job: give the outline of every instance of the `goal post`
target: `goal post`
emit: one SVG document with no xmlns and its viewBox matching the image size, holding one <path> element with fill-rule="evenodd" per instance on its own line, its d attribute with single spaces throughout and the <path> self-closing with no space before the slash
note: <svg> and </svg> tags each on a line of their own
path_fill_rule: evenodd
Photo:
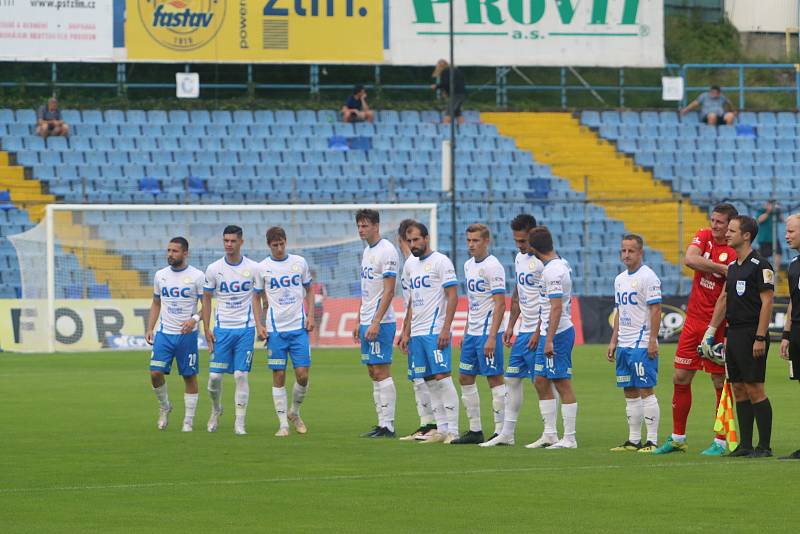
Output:
<svg viewBox="0 0 800 534">
<path fill-rule="evenodd" d="M 167 265 L 165 251 L 170 238 L 183 235 L 189 242 L 189 263 L 201 270 L 223 255 L 222 229 L 230 223 L 244 228 L 243 254 L 258 262 L 269 254 L 264 235 L 269 226 L 282 226 L 287 232 L 287 252 L 305 256 L 314 274 L 315 310 L 318 331 L 311 338 L 316 347 L 344 345 L 356 323 L 360 290 L 360 258 L 365 245 L 358 237 L 354 215 L 357 210 L 367 208 L 379 211 L 382 236 L 397 245 L 397 228 L 402 219 L 411 218 L 428 225 L 433 249 L 438 245 L 437 205 L 433 203 L 406 204 L 213 205 L 114 205 L 49 204 L 42 221 L 29 231 L 9 237 L 18 255 L 22 293 L 16 314 L 19 319 L 14 325 L 14 343 L 4 342 L 3 349 L 27 352 L 52 352 L 147 348 L 143 335 L 152 294 L 153 273 Z M 396 305 L 402 308 L 398 283 Z"/>
</svg>

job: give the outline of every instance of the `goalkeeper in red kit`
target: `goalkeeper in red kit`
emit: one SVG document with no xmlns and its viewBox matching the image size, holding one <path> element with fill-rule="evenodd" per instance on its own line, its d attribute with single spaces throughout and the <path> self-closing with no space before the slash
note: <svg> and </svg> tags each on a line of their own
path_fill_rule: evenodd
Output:
<svg viewBox="0 0 800 534">
<path fill-rule="evenodd" d="M 684 264 L 695 271 L 687 308 L 685 324 L 680 336 L 674 363 L 673 424 L 672 435 L 652 454 L 664 454 L 674 452 L 685 452 L 688 448 L 686 437 L 686 425 L 692 402 L 691 384 L 697 371 L 702 370 L 710 374 L 716 393 L 716 404 L 718 405 L 725 379 L 725 366 L 703 357 L 698 352 L 698 347 L 704 343 L 712 345 L 723 341 L 725 328 L 724 323 L 715 329 L 708 327 L 716 302 L 724 287 L 729 264 L 736 260 L 736 251 L 727 245 L 725 237 L 729 221 L 739 213 L 732 205 L 723 203 L 714 207 L 711 217 L 710 227 L 699 230 L 686 251 Z M 711 445 L 700 454 L 711 456 L 722 456 L 726 451 L 724 435 L 717 435 Z"/>
</svg>

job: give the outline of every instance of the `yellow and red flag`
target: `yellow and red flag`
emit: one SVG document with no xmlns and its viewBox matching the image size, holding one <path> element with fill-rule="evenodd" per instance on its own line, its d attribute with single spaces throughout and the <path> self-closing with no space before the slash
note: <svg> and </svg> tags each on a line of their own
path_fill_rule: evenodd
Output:
<svg viewBox="0 0 800 534">
<path fill-rule="evenodd" d="M 733 451 L 739 444 L 736 422 L 733 405 L 734 403 L 730 384 L 726 379 L 719 403 L 714 427 L 714 431 L 719 434 L 725 434 L 729 450 Z"/>
</svg>

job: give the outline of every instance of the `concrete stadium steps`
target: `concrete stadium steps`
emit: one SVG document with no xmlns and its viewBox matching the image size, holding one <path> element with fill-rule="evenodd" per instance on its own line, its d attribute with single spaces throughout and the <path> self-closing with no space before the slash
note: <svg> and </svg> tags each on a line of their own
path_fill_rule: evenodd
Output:
<svg viewBox="0 0 800 534">
<path fill-rule="evenodd" d="M 96 233 L 91 226 L 77 223 L 73 219 L 73 214 L 68 212 L 55 212 L 54 217 L 54 228 L 57 239 L 64 251 L 75 256 L 82 268 L 93 272 L 97 282 L 108 286 L 112 298 L 146 298 L 152 295 L 152 286 L 142 283 L 142 273 L 136 270 L 126 268 L 124 258 L 120 255 L 110 252 L 106 242 L 95 237 Z M 80 246 L 74 246 L 70 243 L 80 243 Z"/>
<path fill-rule="evenodd" d="M 578 120 L 568 113 L 482 113 L 481 121 L 496 125 L 501 135 L 513 137 L 520 149 L 529 150 L 534 154 L 536 161 L 550 165 L 554 175 L 567 179 L 574 190 L 585 193 L 591 202 L 604 208 L 609 217 L 623 221 L 627 230 L 642 235 L 648 246 L 660 251 L 666 260 L 676 265 L 681 265 L 683 252 L 695 231 L 708 224 L 706 214 L 695 206 L 684 203 L 682 232 L 679 227 L 679 206 L 670 188 L 656 181 L 651 173 L 635 165 L 632 159 L 619 153 L 614 146 L 580 124 Z"/>
</svg>

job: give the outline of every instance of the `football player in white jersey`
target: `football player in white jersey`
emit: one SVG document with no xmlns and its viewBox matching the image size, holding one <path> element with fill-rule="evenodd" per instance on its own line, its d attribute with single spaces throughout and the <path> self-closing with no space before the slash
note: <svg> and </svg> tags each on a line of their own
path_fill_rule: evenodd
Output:
<svg viewBox="0 0 800 534">
<path fill-rule="evenodd" d="M 145 336 L 145 340 L 153 346 L 150 362 L 151 383 L 160 406 L 157 427 L 160 431 L 166 429 L 172 406 L 168 397 L 165 375 L 170 373 L 173 361 L 177 361 L 179 374 L 183 377 L 185 385 L 185 415 L 182 428 L 183 432 L 191 432 L 198 399 L 198 325 L 201 317 L 197 312 L 197 304 L 202 295 L 204 277 L 203 272 L 187 264 L 189 245 L 184 237 L 176 237 L 170 240 L 167 249 L 167 261 L 169 266 L 158 271 L 154 276 L 153 299 L 151 304 Z M 160 316 L 160 329 L 154 334 L 156 323 Z"/>
<path fill-rule="evenodd" d="M 467 329 L 463 340 L 459 366 L 459 379 L 463 401 L 469 422 L 469 429 L 451 444 L 479 444 L 484 442 L 480 411 L 480 401 L 476 380 L 478 374 L 486 377 L 491 391 L 495 426 L 491 440 L 502 431 L 506 392 L 503 376 L 504 366 L 503 341 L 502 342 L 506 291 L 505 270 L 496 257 L 490 254 L 488 249 L 491 238 L 490 229 L 485 224 L 471 224 L 466 231 L 466 238 L 470 259 L 465 262 L 464 269 L 469 306 L 468 311 Z"/>
<path fill-rule="evenodd" d="M 300 406 L 304 400 L 307 391 L 311 358 L 309 333 L 315 329 L 314 306 L 314 294 L 310 289 L 312 280 L 308 264 L 302 256 L 286 253 L 286 233 L 282 227 L 272 227 L 267 230 L 266 239 L 271 255 L 258 264 L 254 284 L 253 305 L 257 332 L 259 340 L 267 340 L 268 354 L 268 367 L 273 371 L 273 382 L 272 393 L 275 410 L 279 420 L 279 428 L 275 435 L 279 437 L 289 436 L 289 421 L 299 434 L 306 434 L 307 428 L 300 416 Z M 285 370 L 290 356 L 296 379 L 292 393 L 292 405 L 287 414 L 287 395 L 285 385 Z M 266 303 L 267 309 L 266 328 L 264 322 L 263 311 Z"/>
<path fill-rule="evenodd" d="M 202 310 L 204 325 L 210 321 L 212 295 L 216 297 L 217 303 L 213 333 L 206 328 L 205 334 L 211 356 L 208 389 L 212 402 L 212 409 L 207 428 L 209 432 L 215 432 L 223 409 L 221 403 L 223 373 L 233 374 L 235 382 L 235 415 L 234 432 L 238 435 L 246 435 L 245 421 L 249 394 L 248 374 L 251 368 L 255 338 L 255 323 L 252 308 L 252 289 L 257 263 L 242 255 L 241 248 L 244 242 L 242 228 L 230 224 L 223 231 L 224 256 L 210 265 L 206 270 Z"/>
<path fill-rule="evenodd" d="M 411 434 L 401 437 L 401 441 L 423 441 L 431 434 L 436 431 L 436 426 L 430 394 L 427 382 L 433 380 L 432 376 L 421 378 L 412 378 L 411 362 L 409 354 L 409 380 L 411 380 L 417 409 L 420 420 L 420 426 Z M 398 247 L 405 261 L 412 255 L 405 237 L 409 225 L 414 222 L 413 219 L 404 219 L 398 227 Z M 408 308 L 410 297 L 410 286 L 404 272 L 400 279 L 404 308 Z M 405 329 L 405 321 L 410 320 L 410 316 L 405 315 L 403 325 Z"/>
<path fill-rule="evenodd" d="M 643 265 L 644 247 L 643 239 L 639 235 L 630 234 L 624 236 L 621 243 L 620 256 L 627 269 L 616 277 L 614 285 L 616 310 L 611 340 L 608 347 L 607 358 L 610 363 L 616 361 L 616 386 L 623 388 L 626 401 L 626 413 L 629 429 L 629 437 L 622 445 L 612 448 L 613 452 L 632 451 L 651 453 L 657 448 L 657 437 L 660 414 L 658 402 L 653 389 L 657 383 L 658 369 L 658 335 L 661 318 L 661 282 L 655 273 L 647 266 Z M 644 421 L 647 431 L 646 443 L 641 445 L 641 429 Z"/>
<path fill-rule="evenodd" d="M 356 212 L 355 219 L 359 236 L 367 245 L 364 250 L 360 269 L 361 301 L 359 326 L 352 331 L 353 341 L 360 344 L 362 364 L 366 365 L 372 382 L 374 401 L 378 423 L 373 429 L 363 434 L 362 437 L 379 438 L 395 438 L 396 388 L 391 375 L 392 355 L 396 330 L 396 317 L 392 307 L 399 265 L 399 258 L 396 248 L 387 240 L 380 237 L 380 215 L 376 210 L 363 209 Z"/>
<path fill-rule="evenodd" d="M 576 334 L 571 319 L 571 302 L 572 292 L 571 269 L 568 263 L 559 256 L 554 248 L 552 236 L 547 227 L 539 226 L 530 231 L 529 243 L 531 250 L 544 265 L 542 273 L 541 295 L 544 300 L 541 310 L 540 327 L 540 339 L 536 350 L 534 362 L 534 385 L 540 400 L 540 408 L 544 426 L 543 437 L 525 447 L 558 449 L 577 448 L 575 433 L 577 409 L 577 401 L 572 388 L 572 351 Z M 558 440 L 556 425 L 557 400 L 553 391 L 553 384 L 560 397 L 564 432 L 563 438 Z"/>
<path fill-rule="evenodd" d="M 519 251 L 515 260 L 515 284 L 512 294 L 509 320 L 503 335 L 503 345 L 511 348 L 505 378 L 507 392 L 506 397 L 503 428 L 499 435 L 482 444 L 482 448 L 500 445 L 513 445 L 515 441 L 515 430 L 523 399 L 523 380 L 533 378 L 535 348 L 539 341 L 538 325 L 541 307 L 541 275 L 544 265 L 530 250 L 528 238 L 530 230 L 537 226 L 536 218 L 528 214 L 519 214 L 512 220 L 510 225 L 515 243 Z M 512 345 L 514 328 L 519 320 L 518 334 Z"/>
<path fill-rule="evenodd" d="M 407 312 L 411 319 L 405 322 L 400 348 L 408 350 L 411 363 L 411 378 L 435 377 L 428 384 L 438 430 L 421 443 L 450 443 L 458 437 L 459 397 L 451 376 L 451 350 L 452 344 L 451 327 L 457 306 L 457 279 L 454 266 L 448 257 L 431 249 L 428 228 L 419 221 L 409 224 L 406 236 L 412 255 L 405 263 L 403 274 L 409 282 L 411 293 Z"/>
</svg>

